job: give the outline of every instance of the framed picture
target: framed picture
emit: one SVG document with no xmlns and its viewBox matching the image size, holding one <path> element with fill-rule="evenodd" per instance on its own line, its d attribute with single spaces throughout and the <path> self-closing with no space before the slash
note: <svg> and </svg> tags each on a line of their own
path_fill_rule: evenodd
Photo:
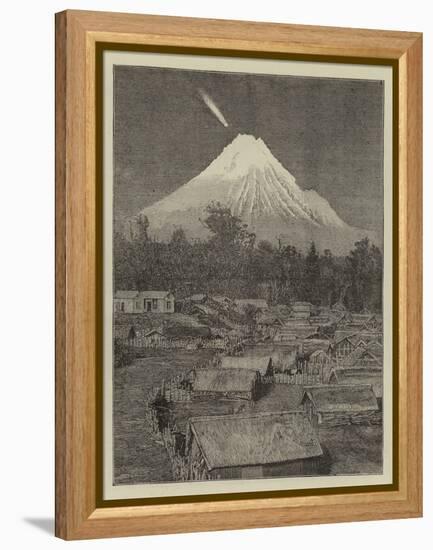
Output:
<svg viewBox="0 0 433 550">
<path fill-rule="evenodd" d="M 421 516 L 422 507 L 421 276 L 422 35 L 418 33 L 377 31 L 76 11 L 56 14 L 56 535 L 65 539 L 74 539 Z"/>
</svg>

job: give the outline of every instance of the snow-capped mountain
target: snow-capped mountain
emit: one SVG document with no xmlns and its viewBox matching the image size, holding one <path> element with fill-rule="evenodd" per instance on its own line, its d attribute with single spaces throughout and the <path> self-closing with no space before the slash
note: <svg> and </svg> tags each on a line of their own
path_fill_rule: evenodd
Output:
<svg viewBox="0 0 433 550">
<path fill-rule="evenodd" d="M 296 184 L 296 180 L 284 166 L 276 159 L 262 139 L 249 135 L 239 134 L 204 171 L 169 195 L 142 211 L 149 219 L 152 233 L 160 238 L 169 238 L 176 227 L 182 226 L 189 238 L 207 238 L 206 230 L 200 220 L 204 215 L 204 210 L 211 201 L 218 201 L 230 208 L 233 214 L 241 218 L 257 236 L 257 240 L 267 239 L 275 243 L 276 239 L 281 239 L 302 248 L 308 246 L 313 239 L 320 249 L 328 247 L 337 252 L 345 252 L 353 246 L 353 242 L 369 232 L 354 229 L 344 222 L 326 200 L 313 190 L 304 191 Z"/>
</svg>

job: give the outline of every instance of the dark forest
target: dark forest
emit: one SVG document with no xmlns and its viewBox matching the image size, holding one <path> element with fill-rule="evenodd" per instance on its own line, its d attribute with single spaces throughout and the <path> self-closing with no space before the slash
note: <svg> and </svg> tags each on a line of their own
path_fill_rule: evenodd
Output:
<svg viewBox="0 0 433 550">
<path fill-rule="evenodd" d="M 178 299 L 197 292 L 220 294 L 233 298 L 264 298 L 272 305 L 306 301 L 316 305 L 329 307 L 339 302 L 352 312 L 370 311 L 377 312 L 382 311 L 382 252 L 366 238 L 355 243 L 347 256 L 334 256 L 331 250 L 317 251 L 314 241 L 310 243 L 307 252 L 303 252 L 291 245 L 261 241 L 256 242 L 256 237 L 240 219 L 232 215 L 229 209 L 219 203 L 209 203 L 202 219 L 204 233 L 210 237 L 199 240 L 189 241 L 182 227 L 175 228 L 169 242 L 161 242 L 154 239 L 148 219 L 144 216 L 138 217 L 128 236 L 116 231 L 114 237 L 114 290 L 140 290 L 163 289 L 172 290 Z"/>
</svg>

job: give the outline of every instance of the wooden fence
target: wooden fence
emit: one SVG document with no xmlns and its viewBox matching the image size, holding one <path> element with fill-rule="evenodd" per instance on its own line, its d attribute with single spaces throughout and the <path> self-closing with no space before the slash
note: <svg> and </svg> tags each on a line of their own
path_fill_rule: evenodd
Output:
<svg viewBox="0 0 433 550">
<path fill-rule="evenodd" d="M 144 337 L 139 337 L 126 341 L 127 345 L 133 348 L 160 349 L 183 349 L 187 350 L 208 349 L 224 350 L 228 348 L 228 343 L 220 339 L 191 338 L 177 339 L 163 339 L 156 341 L 151 341 Z"/>
<path fill-rule="evenodd" d="M 163 396 L 168 402 L 174 402 L 191 401 L 192 397 L 192 385 L 189 373 L 179 375 L 167 380 L 163 379 L 160 385 L 153 388 L 149 394 L 147 402 L 150 404 L 159 396 Z M 197 370 L 211 368 L 217 368 L 218 358 L 214 357 L 203 363 L 196 363 L 191 366 L 191 372 Z"/>
<path fill-rule="evenodd" d="M 265 384 L 270 384 L 274 383 L 276 384 L 299 385 L 308 385 L 323 384 L 323 379 L 322 372 L 317 373 L 313 372 L 306 372 L 305 370 L 301 373 L 275 373 L 270 376 L 266 376 L 262 377 L 262 382 Z"/>
</svg>

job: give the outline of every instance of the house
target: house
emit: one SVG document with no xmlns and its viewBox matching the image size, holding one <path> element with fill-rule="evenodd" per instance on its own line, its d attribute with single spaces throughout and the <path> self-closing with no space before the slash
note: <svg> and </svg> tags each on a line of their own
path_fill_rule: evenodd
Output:
<svg viewBox="0 0 433 550">
<path fill-rule="evenodd" d="M 345 336 L 335 342 L 332 346 L 332 353 L 336 360 L 340 362 L 354 350 L 356 346 L 352 339 L 352 336 Z"/>
<path fill-rule="evenodd" d="M 139 306 L 138 297 L 140 292 L 133 290 L 120 290 L 115 293 L 113 301 L 114 303 L 114 311 L 118 312 L 127 313 L 135 313 Z"/>
<path fill-rule="evenodd" d="M 368 423 L 376 421 L 379 411 L 379 407 L 377 399 L 370 384 L 361 385 L 353 385 L 332 384 L 328 385 L 305 386 L 301 403 L 308 418 L 314 427 L 322 425 L 332 426 L 357 423 Z"/>
<path fill-rule="evenodd" d="M 355 344 L 355 348 L 362 347 L 365 349 L 367 348 L 373 353 L 379 357 L 381 357 L 383 353 L 383 347 L 381 341 L 370 334 L 360 333 L 362 334 L 357 335 L 353 338 L 351 338 L 352 342 Z"/>
<path fill-rule="evenodd" d="M 347 337 L 349 338 L 351 342 L 355 347 L 363 343 L 366 345 L 373 341 L 376 341 L 381 344 L 382 342 L 382 332 L 361 331 L 360 329 L 354 330 L 353 327 L 350 329 L 341 330 L 336 330 L 334 336 L 334 341 L 337 343 L 344 338 Z"/>
<path fill-rule="evenodd" d="M 306 302 L 295 302 L 292 306 L 292 316 L 298 319 L 309 319 L 312 313 L 313 307 L 312 303 Z"/>
<path fill-rule="evenodd" d="M 273 338 L 274 342 L 284 343 L 287 342 L 293 342 L 297 340 L 303 340 L 316 334 L 315 328 L 310 325 L 309 323 L 301 322 L 298 320 L 293 319 L 286 321 L 284 326 L 277 329 Z"/>
<path fill-rule="evenodd" d="M 115 293 L 113 301 L 115 312 L 130 313 L 174 313 L 175 299 L 173 294 L 168 291 L 158 291 L 154 290 L 150 291 L 130 291 L 120 290 Z"/>
<path fill-rule="evenodd" d="M 262 376 L 270 375 L 272 372 L 272 359 L 268 356 L 223 356 L 221 359 L 221 369 L 240 369 L 259 373 Z"/>
<path fill-rule="evenodd" d="M 144 334 L 142 341 L 144 346 L 159 346 L 168 340 L 167 339 L 163 334 L 162 331 L 161 331 L 154 329 Z"/>
<path fill-rule="evenodd" d="M 362 313 L 353 313 L 352 316 L 352 320 L 351 324 L 355 327 L 361 327 L 368 321 L 371 316 L 370 314 Z"/>
<path fill-rule="evenodd" d="M 362 326 L 362 330 L 373 332 L 376 331 L 381 331 L 382 329 L 382 317 L 375 314 L 370 316 L 369 317 Z"/>
<path fill-rule="evenodd" d="M 345 329 L 343 328 L 347 327 L 352 324 L 353 317 L 351 313 L 347 311 L 343 312 L 337 311 L 333 312 L 335 316 L 333 321 L 336 327 L 340 329 Z"/>
<path fill-rule="evenodd" d="M 272 336 L 276 333 L 277 329 L 284 326 L 284 324 L 282 320 L 276 316 L 272 315 L 268 315 L 264 314 L 259 316 L 256 321 L 256 329 L 261 332 L 265 336 Z"/>
<path fill-rule="evenodd" d="M 194 399 L 222 398 L 229 399 L 241 399 L 254 400 L 258 394 L 259 376 L 256 371 L 236 368 L 214 368 L 212 369 L 199 369 L 195 370 L 192 384 Z"/>
<path fill-rule="evenodd" d="M 380 411 L 382 410 L 383 394 L 383 377 L 381 371 L 373 370 L 367 370 L 363 371 L 359 370 L 341 369 L 337 369 L 338 383 L 344 385 L 355 385 L 359 384 L 363 385 L 370 384 L 377 399 Z"/>
<path fill-rule="evenodd" d="M 333 384 L 338 383 L 338 377 L 335 363 L 329 354 L 325 351 L 321 349 L 317 349 L 308 357 L 308 371 L 315 376 L 319 375 L 320 381 L 323 384 Z"/>
<path fill-rule="evenodd" d="M 190 479 L 257 479 L 271 477 L 283 477 L 303 475 L 313 475 L 318 473 L 323 452 L 317 437 L 304 414 L 297 412 L 278 412 L 274 413 L 239 414 L 220 416 L 212 416 L 191 418 L 187 431 L 186 442 Z"/>
<path fill-rule="evenodd" d="M 144 291 L 139 293 L 139 304 L 142 312 L 161 313 L 174 313 L 175 309 L 175 301 L 174 296 L 171 292 L 167 291 L 159 291 L 154 290 L 150 291 Z"/>
<path fill-rule="evenodd" d="M 377 357 L 379 358 L 383 358 L 383 348 L 382 343 L 376 340 L 372 340 L 367 343 L 366 349 L 367 349 Z"/>
<path fill-rule="evenodd" d="M 350 368 L 375 369 L 381 369 L 383 364 L 382 353 L 376 355 L 369 347 L 365 347 L 361 345 L 354 349 L 351 353 L 342 359 L 340 364 L 345 368 Z"/>
</svg>

